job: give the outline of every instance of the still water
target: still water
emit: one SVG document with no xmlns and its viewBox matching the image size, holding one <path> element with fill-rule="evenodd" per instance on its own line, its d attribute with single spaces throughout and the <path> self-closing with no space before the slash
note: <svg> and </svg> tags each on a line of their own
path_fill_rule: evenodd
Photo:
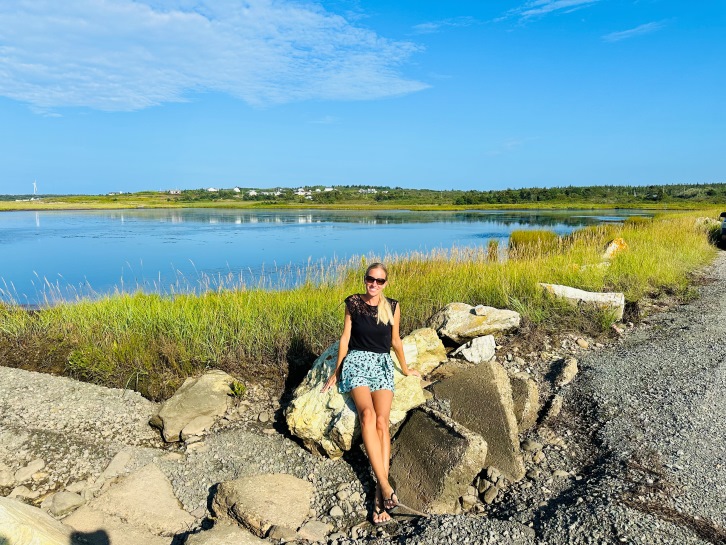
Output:
<svg viewBox="0 0 726 545">
<path fill-rule="evenodd" d="M 382 256 L 444 248 L 485 246 L 493 238 L 505 245 L 511 230 L 546 228 L 563 235 L 583 226 L 607 222 L 619 222 L 629 216 L 646 214 L 637 210 L 595 211 L 495 211 L 419 212 L 405 211 L 243 210 L 174 209 L 164 210 L 0 212 L 0 299 L 33 306 L 62 299 L 141 289 L 166 293 L 203 290 L 225 285 L 258 285 L 262 277 L 270 286 L 293 285 L 298 277 L 295 272 L 308 264 L 336 259 L 345 260 L 358 256 Z"/>
</svg>

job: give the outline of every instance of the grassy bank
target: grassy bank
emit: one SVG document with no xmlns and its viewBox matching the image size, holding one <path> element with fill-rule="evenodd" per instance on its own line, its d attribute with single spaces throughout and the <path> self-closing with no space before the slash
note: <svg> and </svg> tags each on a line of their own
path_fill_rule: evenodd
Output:
<svg viewBox="0 0 726 545">
<path fill-rule="evenodd" d="M 0 361 L 7 365 L 61 374 L 101 384 L 133 388 L 156 400 L 169 396 L 184 378 L 210 367 L 224 369 L 246 381 L 263 380 L 282 388 L 291 369 L 303 369 L 340 334 L 344 296 L 361 290 L 360 278 L 364 263 L 358 262 L 312 267 L 307 272 L 309 281 L 292 290 L 276 291 L 257 289 L 214 292 L 199 296 L 119 295 L 92 302 L 82 301 L 30 313 L 18 308 L 0 306 Z M 507 259 L 497 258 L 494 248 L 475 250 L 457 249 L 389 258 L 391 281 L 386 293 L 401 301 L 403 334 L 423 325 L 429 316 L 447 303 L 455 301 L 516 309 L 535 327 L 552 329 L 573 328 L 604 331 L 608 324 L 607 317 L 573 310 L 544 296 L 537 282 L 559 283 L 594 291 L 623 291 L 628 301 L 665 294 L 686 294 L 689 284 L 689 273 L 713 259 L 715 250 L 706 231 L 695 222 L 696 214 L 670 214 L 653 220 L 583 229 L 567 237 L 547 241 L 546 246 L 522 243 L 510 251 Z M 629 247 L 607 267 L 599 266 L 604 245 L 616 236 L 624 238 Z"/>
</svg>

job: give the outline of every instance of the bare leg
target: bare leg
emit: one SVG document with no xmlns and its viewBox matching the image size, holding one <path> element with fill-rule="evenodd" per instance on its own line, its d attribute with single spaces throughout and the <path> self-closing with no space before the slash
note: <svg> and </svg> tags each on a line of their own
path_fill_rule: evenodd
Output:
<svg viewBox="0 0 726 545">
<path fill-rule="evenodd" d="M 371 393 L 372 400 L 376 416 L 376 431 L 379 438 L 382 458 L 386 480 L 388 484 L 388 479 L 390 464 L 391 445 L 390 432 L 390 413 L 393 396 L 393 391 L 382 389 Z M 383 498 L 389 498 L 394 489 L 389 484 L 387 488 L 380 484 L 381 493 Z"/>
<path fill-rule="evenodd" d="M 379 486 L 385 498 L 389 497 L 392 489 L 388 481 L 388 458 L 384 463 L 382 446 L 380 437 L 377 430 L 377 418 L 372 396 L 368 386 L 361 386 L 352 389 L 351 394 L 358 412 L 363 440 L 369 460 Z M 390 451 L 390 437 L 388 450 Z"/>
</svg>

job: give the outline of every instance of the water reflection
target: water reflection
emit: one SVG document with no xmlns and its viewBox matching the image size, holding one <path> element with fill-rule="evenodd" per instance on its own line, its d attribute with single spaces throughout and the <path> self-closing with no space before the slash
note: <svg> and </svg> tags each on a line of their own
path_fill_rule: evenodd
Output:
<svg viewBox="0 0 726 545">
<path fill-rule="evenodd" d="M 505 246 L 511 230 L 543 228 L 566 234 L 579 227 L 622 220 L 631 215 L 648 215 L 640 210 L 621 210 L 589 212 L 526 210 L 420 212 L 396 210 L 376 211 L 159 209 L 149 210 L 26 212 L 0 213 L 0 299 L 32 304 L 43 301 L 51 292 L 62 298 L 99 295 L 117 290 L 132 291 L 140 289 L 165 293 L 211 289 L 229 285 L 254 286 L 263 278 L 274 286 L 294 285 L 299 280 L 297 269 L 322 260 L 347 260 L 359 255 L 379 256 L 453 248 L 480 248 L 495 239 Z"/>
</svg>

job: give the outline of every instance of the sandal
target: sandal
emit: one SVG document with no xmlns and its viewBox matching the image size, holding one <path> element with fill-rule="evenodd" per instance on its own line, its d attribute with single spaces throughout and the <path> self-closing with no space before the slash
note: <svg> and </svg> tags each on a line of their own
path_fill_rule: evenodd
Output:
<svg viewBox="0 0 726 545">
<path fill-rule="evenodd" d="M 380 517 L 384 514 L 388 514 L 385 510 L 377 506 L 373 510 L 371 517 L 371 522 L 375 527 L 379 527 L 384 526 L 393 522 L 393 519 L 389 517 L 389 518 L 385 520 L 381 520 Z"/>
<path fill-rule="evenodd" d="M 393 490 L 388 498 L 383 498 L 383 506 L 386 511 L 392 511 L 398 507 L 399 503 L 398 498 L 394 490 Z"/>
</svg>

